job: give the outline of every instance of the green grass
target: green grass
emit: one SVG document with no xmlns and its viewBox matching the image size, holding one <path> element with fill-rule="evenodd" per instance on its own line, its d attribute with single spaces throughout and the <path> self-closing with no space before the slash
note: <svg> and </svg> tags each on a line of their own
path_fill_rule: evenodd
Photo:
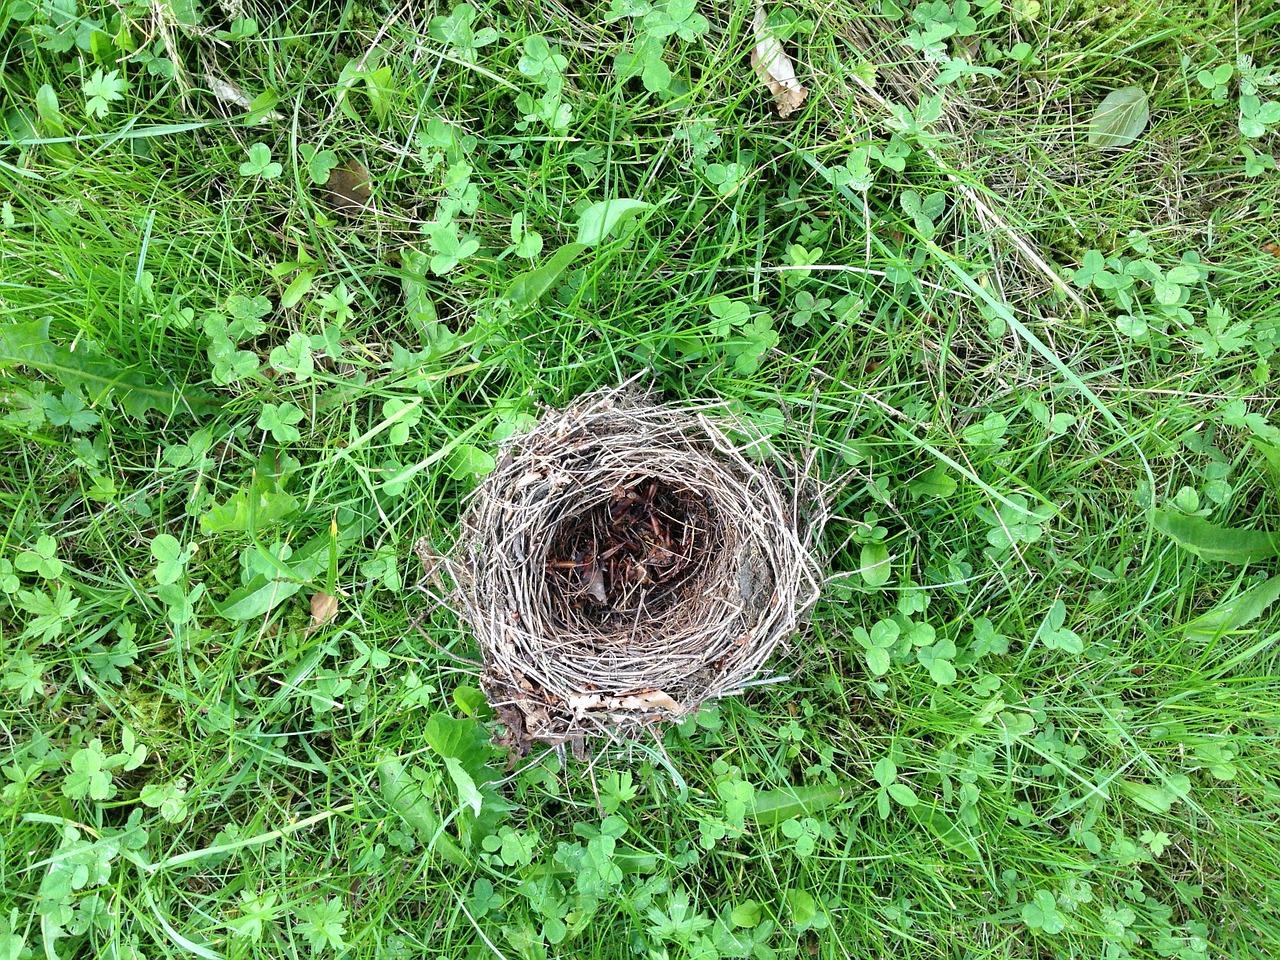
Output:
<svg viewBox="0 0 1280 960">
<path fill-rule="evenodd" d="M 478 8 L 470 34 L 413 5 L 235 6 L 258 30 L 235 29 L 226 7 L 183 3 L 65 6 L 0 0 L 0 391 L 5 399 L 0 487 L 0 960 L 24 957 L 935 957 L 1272 957 L 1278 942 L 1280 618 L 1263 597 L 1276 563 L 1205 560 L 1154 525 L 1185 510 L 1235 532 L 1280 529 L 1275 353 L 1279 340 L 1276 128 L 1246 139 L 1238 127 L 1242 74 L 1275 98 L 1280 18 L 1269 3 L 1022 2 L 962 9 L 840 1 L 775 9 L 810 96 L 796 115 L 779 120 L 748 63 L 752 9 L 698 7 L 708 23 L 656 41 L 672 80 L 660 95 L 620 73 L 647 21 L 632 4 L 512 2 Z M 722 398 L 796 452 L 812 449 L 831 502 L 826 591 L 806 635 L 773 665 L 788 678 L 715 705 L 656 739 L 595 748 L 589 763 L 540 749 L 523 759 L 490 747 L 467 634 L 418 590 L 417 538 L 448 547 L 466 494 L 503 437 L 546 407 L 639 374 L 668 400 Z M 1110 90 L 1131 84 L 1150 95 L 1152 122 L 1131 147 L 1093 152 L 1085 144 L 1090 113 Z M 929 21 L 961 25 L 938 49 L 999 72 L 947 84 L 902 40 Z M 371 172 L 371 209 L 343 212 L 310 174 L 311 150 Z M 548 277 L 588 206 L 623 197 L 648 204 Z M 312 595 L 340 597 L 335 619 L 309 630 Z M 1196 75 L 1227 62 L 1234 73 L 1218 97 Z M 480 812 L 460 801 L 456 770 L 480 785 Z M 212 81 L 231 84 L 255 109 L 215 96 Z M 512 285 L 542 266 L 540 296 Z M 1226 617 L 1243 595 L 1257 615 Z"/>
</svg>

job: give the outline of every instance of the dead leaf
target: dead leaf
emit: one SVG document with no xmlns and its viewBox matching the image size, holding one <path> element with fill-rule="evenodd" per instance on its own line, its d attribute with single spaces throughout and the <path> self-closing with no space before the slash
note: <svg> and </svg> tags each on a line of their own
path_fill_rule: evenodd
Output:
<svg viewBox="0 0 1280 960">
<path fill-rule="evenodd" d="M 597 603 L 604 604 L 608 603 L 608 596 L 605 588 L 603 572 L 597 567 L 591 573 L 587 582 L 586 591 Z"/>
<path fill-rule="evenodd" d="M 572 695 L 566 699 L 566 704 L 575 715 L 581 717 L 586 711 L 604 708 L 608 706 L 608 702 L 598 695 Z"/>
<path fill-rule="evenodd" d="M 321 592 L 312 595 L 310 599 L 311 622 L 305 633 L 309 634 L 324 626 L 334 619 L 338 612 L 339 602 L 337 597 Z"/>
<path fill-rule="evenodd" d="M 580 718 L 588 711 L 598 710 L 615 711 L 644 711 L 665 710 L 675 716 L 681 716 L 686 711 L 671 696 L 659 690 L 606 698 L 596 694 L 581 694 L 568 697 L 565 704 Z"/>
<path fill-rule="evenodd" d="M 325 195 L 333 209 L 348 216 L 355 216 L 368 208 L 372 195 L 371 189 L 372 181 L 371 175 L 365 166 L 355 159 L 347 159 L 333 168 L 323 188 Z"/>
<path fill-rule="evenodd" d="M 216 99 L 229 104 L 240 107 L 246 110 L 252 110 L 253 106 L 251 99 L 235 84 L 225 79 L 217 77 L 212 72 L 206 72 L 205 79 L 210 91 Z M 266 119 L 280 120 L 284 117 L 278 112 L 272 111 L 262 116 Z"/>
<path fill-rule="evenodd" d="M 638 709 L 642 710 L 661 709 L 665 710 L 676 716 L 683 715 L 684 709 L 671 696 L 660 690 L 655 690 L 636 695 L 630 695 L 620 698 L 619 704 L 623 709 L 632 710 Z"/>
<path fill-rule="evenodd" d="M 756 43 L 751 53 L 751 63 L 757 74 L 766 85 L 775 99 L 775 106 L 780 117 L 786 118 L 801 106 L 809 92 L 797 79 L 793 65 L 783 48 L 782 43 L 766 27 L 766 16 L 763 3 L 758 1 L 752 23 Z"/>
</svg>

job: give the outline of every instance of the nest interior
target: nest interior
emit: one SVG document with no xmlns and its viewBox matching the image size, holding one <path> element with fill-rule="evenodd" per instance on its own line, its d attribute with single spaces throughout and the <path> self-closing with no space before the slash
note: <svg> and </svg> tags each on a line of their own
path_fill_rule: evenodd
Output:
<svg viewBox="0 0 1280 960">
<path fill-rule="evenodd" d="M 546 559 L 548 595 L 558 607 L 554 612 L 561 624 L 590 633 L 601 629 L 610 642 L 630 643 L 636 621 L 650 622 L 690 598 L 690 591 L 720 537 L 714 504 L 682 484 L 673 484 L 652 475 L 638 474 L 609 492 L 607 497 L 561 523 Z"/>
<path fill-rule="evenodd" d="M 736 692 L 760 670 L 776 645 L 792 633 L 819 592 L 812 548 L 822 527 L 821 502 L 801 497 L 805 477 L 793 463 L 775 454 L 747 457 L 738 427 L 714 419 L 715 407 L 679 408 L 649 403 L 609 390 L 544 416 L 531 431 L 512 439 L 467 506 L 457 547 L 448 562 L 459 611 L 479 642 L 484 667 L 481 684 L 516 741 L 562 742 L 585 732 L 618 732 L 685 715 L 707 699 Z"/>
</svg>

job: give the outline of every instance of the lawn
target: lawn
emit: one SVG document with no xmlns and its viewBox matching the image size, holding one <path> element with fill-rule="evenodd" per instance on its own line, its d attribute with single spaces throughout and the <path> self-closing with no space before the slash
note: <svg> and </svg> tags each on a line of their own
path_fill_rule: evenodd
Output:
<svg viewBox="0 0 1280 960">
<path fill-rule="evenodd" d="M 512 0 L 451 6 L 189 0 L 0 0 L 0 959 L 96 957 L 699 958 L 1271 958 L 1280 944 L 1280 487 L 1280 177 L 1280 13 L 1270 0 L 883 0 L 711 5 L 685 0 Z M 804 633 L 772 660 L 768 682 L 636 741 L 510 752 L 480 691 L 470 634 L 423 583 L 415 541 L 448 551 L 469 494 L 511 438 L 550 408 L 633 378 L 661 401 L 711 401 L 814 469 L 828 502 L 822 596 Z M 760 43 L 794 60 L 796 82 L 776 98 L 749 60 Z"/>
</svg>

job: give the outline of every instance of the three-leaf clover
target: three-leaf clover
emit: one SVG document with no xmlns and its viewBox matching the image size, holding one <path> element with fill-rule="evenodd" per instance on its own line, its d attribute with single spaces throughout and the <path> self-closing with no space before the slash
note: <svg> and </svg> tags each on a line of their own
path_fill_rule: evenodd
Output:
<svg viewBox="0 0 1280 960">
<path fill-rule="evenodd" d="M 953 641 L 944 639 L 933 644 L 921 647 L 917 651 L 917 659 L 928 671 L 935 683 L 945 686 L 954 683 L 957 678 L 957 671 L 952 661 L 958 651 Z"/>
<path fill-rule="evenodd" d="M 259 429 L 270 433 L 277 442 L 284 443 L 300 440 L 301 435 L 296 425 L 304 419 L 304 411 L 289 401 L 280 405 L 265 403 L 256 424 Z"/>
<path fill-rule="evenodd" d="M 869 155 L 883 166 L 896 172 L 900 173 L 905 170 L 907 158 L 911 155 L 911 147 L 896 134 L 884 145 L 873 144 L 869 148 Z"/>
<path fill-rule="evenodd" d="M 794 310 L 790 321 L 797 326 L 805 326 L 813 320 L 825 316 L 833 304 L 829 298 L 816 298 L 806 291 L 799 291 L 794 298 Z"/>
<path fill-rule="evenodd" d="M 815 851 L 818 841 L 821 837 L 821 827 L 818 821 L 811 816 L 801 818 L 790 818 L 782 823 L 781 830 L 784 836 L 794 841 L 795 845 L 794 849 L 797 856 L 802 857 L 808 857 Z"/>
<path fill-rule="evenodd" d="M 1054 896 L 1048 891 L 1041 890 L 1036 892 L 1032 900 L 1024 905 L 1021 912 L 1022 919 L 1030 929 L 1052 935 L 1059 933 L 1065 928 L 1065 920 L 1058 908 Z"/>
<path fill-rule="evenodd" d="M 501 907 L 504 901 L 501 895 L 495 891 L 492 882 L 485 878 L 477 878 L 473 883 L 469 904 L 471 912 L 474 917 L 481 917 Z M 485 837 L 486 850 L 489 841 L 492 837 Z"/>
<path fill-rule="evenodd" d="M 664 48 L 661 39 L 649 33 L 642 33 L 636 39 L 630 51 L 624 51 L 616 56 L 614 62 L 615 73 L 623 80 L 640 77 L 645 89 L 651 93 L 660 93 L 667 90 L 671 82 L 671 71 L 662 59 Z"/>
<path fill-rule="evenodd" d="M 650 10 L 644 17 L 644 26 L 646 31 L 653 36 L 661 38 L 675 34 L 688 43 L 709 31 L 709 23 L 705 17 L 696 12 L 696 0 L 668 0 L 667 5 Z"/>
<path fill-rule="evenodd" d="M 245 177 L 259 176 L 268 180 L 278 178 L 284 170 L 280 163 L 271 160 L 271 152 L 269 147 L 262 143 L 255 143 L 249 148 L 248 155 L 249 159 L 239 167 L 240 174 Z"/>
<path fill-rule="evenodd" d="M 87 796 L 96 800 L 106 800 L 114 793 L 110 773 L 104 768 L 107 757 L 102 751 L 101 740 L 94 739 L 89 745 L 78 750 L 71 756 L 71 772 L 66 775 L 62 788 L 64 795 L 71 799 L 82 799 Z"/>
<path fill-rule="evenodd" d="M 504 825 L 497 834 L 485 837 L 482 845 L 486 851 L 496 852 L 506 866 L 523 866 L 531 863 L 540 840 L 539 834 L 535 831 L 520 831 Z"/>
<path fill-rule="evenodd" d="M 859 147 L 851 151 L 843 166 L 832 168 L 827 172 L 833 184 L 839 189 L 847 188 L 857 192 L 864 193 L 870 189 L 874 182 L 874 174 L 870 167 L 871 147 Z"/>
<path fill-rule="evenodd" d="M 158 562 L 153 574 L 158 584 L 174 584 L 180 579 L 186 566 L 194 552 L 194 548 L 183 549 L 180 541 L 175 537 L 166 533 L 161 533 L 154 538 L 151 545 L 151 556 Z"/>
<path fill-rule="evenodd" d="M 144 46 L 137 51 L 133 58 L 134 62 L 145 68 L 148 74 L 166 79 L 173 79 L 175 68 L 172 60 L 163 55 L 166 51 L 164 40 L 158 40 L 150 50 Z"/>
<path fill-rule="evenodd" d="M 990 654 L 999 655 L 1007 654 L 1009 648 L 1009 639 L 998 632 L 990 619 L 982 616 L 973 623 L 973 638 L 969 649 L 975 660 Z"/>
<path fill-rule="evenodd" d="M 260 295 L 249 297 L 242 294 L 232 294 L 227 298 L 226 307 L 232 318 L 225 328 L 225 334 L 238 341 L 250 337 L 256 336 L 264 332 L 267 326 L 263 319 L 271 312 L 271 302 L 266 296 Z M 210 326 L 212 315 L 206 319 L 206 331 L 211 337 Z"/>
<path fill-rule="evenodd" d="M 918 805 L 919 799 L 915 791 L 907 784 L 899 781 L 896 763 L 891 757 L 886 756 L 877 761 L 873 767 L 873 775 L 880 787 L 877 797 L 877 811 L 882 820 L 887 818 L 890 812 L 890 797 L 901 806 L 910 808 Z"/>
<path fill-rule="evenodd" d="M 56 556 L 58 543 L 54 537 L 44 534 L 39 537 L 34 548 L 26 550 L 19 554 L 14 563 L 19 571 L 36 574 L 45 579 L 55 579 L 63 573 L 64 565 Z"/>
<path fill-rule="evenodd" d="M 82 82 L 82 91 L 86 97 L 85 111 L 87 116 L 94 116 L 100 119 L 108 115 L 110 108 L 109 104 L 123 99 L 123 94 L 128 82 L 119 76 L 119 70 L 114 70 L 105 75 L 101 69 L 96 69 L 90 79 Z"/>
<path fill-rule="evenodd" d="M 517 66 L 520 73 L 544 84 L 549 89 L 559 89 L 562 83 L 561 74 L 568 65 L 568 59 L 558 52 L 558 47 L 552 47 L 543 36 L 535 35 L 527 38 L 523 44 L 523 53 L 518 62 Z"/>
<path fill-rule="evenodd" d="M 987 415 L 982 421 L 968 425 L 963 429 L 962 434 L 966 442 L 976 445 L 989 446 L 1002 445 L 1009 425 L 1007 418 L 999 412 L 994 412 Z"/>
<path fill-rule="evenodd" d="M 736 191 L 747 174 L 747 169 L 742 163 L 732 162 L 727 164 L 715 163 L 707 164 L 703 169 L 703 173 L 707 180 L 713 184 L 721 196 L 728 197 Z"/>
<path fill-rule="evenodd" d="M 889 670 L 892 650 L 897 643 L 901 630 L 898 624 L 891 620 L 882 620 L 873 625 L 869 633 L 865 628 L 859 627 L 853 631 L 854 638 L 863 648 L 868 667 L 873 676 L 882 676 Z"/>
<path fill-rule="evenodd" d="M 334 151 L 326 149 L 317 149 L 314 145 L 307 144 L 300 146 L 299 151 L 306 165 L 309 178 L 315 185 L 323 185 L 327 183 L 331 173 L 340 163 L 340 159 Z"/>
<path fill-rule="evenodd" d="M 723 294 L 716 294 L 708 303 L 708 309 L 714 318 L 711 324 L 711 329 L 714 335 L 721 337 L 728 336 L 733 326 L 742 327 L 751 321 L 752 311 L 746 302 L 731 300 Z"/>
<path fill-rule="evenodd" d="M 917 234 L 926 239 L 932 238 L 936 232 L 936 220 L 945 211 L 946 195 L 940 192 L 934 192 L 923 197 L 915 190 L 905 190 L 900 198 L 900 204 L 904 212 L 913 219 Z"/>
<path fill-rule="evenodd" d="M 1067 653 L 1078 654 L 1083 651 L 1083 640 L 1074 632 L 1064 626 L 1066 615 L 1065 604 L 1060 600 L 1055 600 L 1035 636 L 1050 649 L 1059 649 Z"/>
<path fill-rule="evenodd" d="M 422 419 L 422 413 L 419 402 L 393 398 L 384 402 L 382 411 L 385 420 L 393 421 L 388 434 L 390 442 L 395 445 L 402 445 L 410 440 L 411 430 Z"/>
<path fill-rule="evenodd" d="M 1207 69 L 1200 70 L 1196 77 L 1199 84 L 1210 91 L 1211 99 L 1216 102 L 1224 102 L 1228 94 L 1227 85 L 1234 73 L 1234 64 L 1224 62 L 1211 71 Z"/>
<path fill-rule="evenodd" d="M 260 365 L 258 356 L 250 351 L 236 349 L 234 344 L 227 336 L 213 340 L 208 349 L 208 356 L 214 365 L 212 375 L 213 382 L 224 386 L 233 384 L 256 373 Z"/>
<path fill-rule="evenodd" d="M 1001 556 L 1015 545 L 1033 543 L 1043 536 L 1043 526 L 1056 510 L 1050 505 L 1044 504 L 1031 507 L 1023 494 L 1010 494 L 1008 503 L 1001 503 L 996 511 L 983 507 L 975 511 L 975 515 L 990 526 L 986 536 L 993 556 Z"/>
<path fill-rule="evenodd" d="M 479 47 L 489 44 L 498 38 L 497 30 L 489 27 L 473 30 L 472 25 L 477 15 L 477 9 L 470 4 L 464 3 L 455 8 L 448 16 L 436 16 L 429 22 L 428 33 L 432 38 L 449 45 L 454 55 L 465 61 L 471 61 L 476 58 Z"/>
<path fill-rule="evenodd" d="M 429 241 L 436 253 L 430 261 L 431 270 L 439 276 L 451 271 L 460 263 L 475 254 L 480 248 L 480 241 L 472 235 L 459 236 L 457 226 L 451 222 L 437 226 L 429 235 Z"/>
<path fill-rule="evenodd" d="M 628 17 L 635 18 L 644 17 L 653 9 L 653 5 L 647 0 L 611 0 L 610 10 L 605 19 L 606 22 L 611 22 Z"/>
<path fill-rule="evenodd" d="M 310 337 L 302 333 L 292 333 L 284 345 L 277 346 L 272 350 L 269 358 L 272 367 L 278 371 L 292 373 L 296 380 L 301 381 L 309 380 L 314 371 L 313 349 Z"/>
<path fill-rule="evenodd" d="M 157 809 L 161 817 L 166 821 L 176 823 L 185 819 L 188 813 L 185 801 L 186 791 L 184 778 L 178 778 L 177 780 L 161 784 L 147 784 L 140 791 L 139 798 L 144 805 Z"/>
</svg>

